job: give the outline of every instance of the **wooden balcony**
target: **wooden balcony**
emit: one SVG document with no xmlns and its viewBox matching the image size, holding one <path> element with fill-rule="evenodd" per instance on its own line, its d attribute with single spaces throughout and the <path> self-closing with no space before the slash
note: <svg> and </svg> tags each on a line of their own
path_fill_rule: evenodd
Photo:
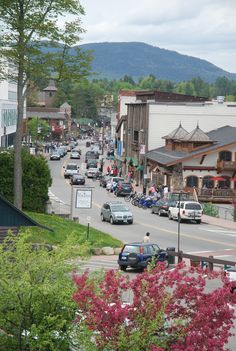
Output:
<svg viewBox="0 0 236 351">
<path fill-rule="evenodd" d="M 236 171 L 236 161 L 219 161 L 218 159 L 217 164 L 217 170 L 220 171 Z"/>
<path fill-rule="evenodd" d="M 199 201 L 218 203 L 231 203 L 231 204 L 236 202 L 236 190 L 232 189 L 197 189 L 197 193 Z"/>
</svg>

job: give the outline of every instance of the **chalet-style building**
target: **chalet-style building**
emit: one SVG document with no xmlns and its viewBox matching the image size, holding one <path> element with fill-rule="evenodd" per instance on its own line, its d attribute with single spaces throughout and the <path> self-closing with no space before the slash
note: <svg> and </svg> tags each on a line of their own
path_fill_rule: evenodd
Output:
<svg viewBox="0 0 236 351">
<path fill-rule="evenodd" d="M 186 131 L 180 123 L 178 128 L 164 137 L 165 142 L 164 146 L 147 152 L 146 156 L 149 167 L 150 177 L 152 181 L 158 184 L 167 184 L 171 190 L 182 190 L 191 191 L 195 188 L 201 200 L 212 200 L 213 196 L 215 201 L 225 201 L 228 199 L 230 203 L 236 192 L 236 127 L 226 126 L 216 129 L 206 133 L 202 131 L 198 125 L 190 133 Z"/>
<path fill-rule="evenodd" d="M 71 136 L 71 127 L 73 122 L 71 116 L 71 106 L 66 102 L 64 103 L 58 108 L 53 107 L 57 90 L 54 80 L 50 80 L 48 86 L 38 93 L 38 102 L 37 106 L 31 107 L 27 107 L 27 113 L 26 111 L 27 120 L 29 120 L 36 117 L 37 118 L 45 120 L 49 124 L 51 137 L 53 139 L 61 139 L 68 135 Z M 26 125 L 24 131 L 27 135 L 27 129 Z M 73 130 L 74 134 L 79 134 Z"/>
<path fill-rule="evenodd" d="M 134 91 L 136 92 L 127 94 L 127 103 L 125 103 L 126 96 L 124 91 L 119 98 L 119 104 L 120 117 L 117 124 L 116 133 L 117 146 L 116 155 L 117 164 L 122 170 L 122 174 L 126 175 L 128 171 L 132 170 L 136 183 L 140 184 L 144 183 L 144 178 L 149 180 L 149 159 L 145 156 L 151 150 L 162 147 L 163 143 L 163 136 L 167 136 L 170 130 L 174 130 L 181 120 L 186 130 L 193 130 L 198 122 L 202 130 L 207 131 L 222 127 L 222 125 L 229 125 L 236 128 L 236 103 L 226 103 L 221 100 L 209 101 L 205 98 L 179 94 L 166 93 L 157 91 Z"/>
</svg>

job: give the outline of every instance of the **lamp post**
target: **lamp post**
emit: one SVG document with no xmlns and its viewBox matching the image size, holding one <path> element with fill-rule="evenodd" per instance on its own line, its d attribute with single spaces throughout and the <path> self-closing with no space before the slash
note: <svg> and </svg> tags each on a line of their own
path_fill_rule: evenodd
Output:
<svg viewBox="0 0 236 351">
<path fill-rule="evenodd" d="M 178 232 L 177 230 L 178 236 L 178 242 L 177 246 L 178 256 L 178 262 L 179 264 L 182 260 L 180 256 L 180 225 L 181 219 L 180 214 L 180 210 L 181 194 L 182 193 L 180 190 L 178 200 Z"/>
</svg>

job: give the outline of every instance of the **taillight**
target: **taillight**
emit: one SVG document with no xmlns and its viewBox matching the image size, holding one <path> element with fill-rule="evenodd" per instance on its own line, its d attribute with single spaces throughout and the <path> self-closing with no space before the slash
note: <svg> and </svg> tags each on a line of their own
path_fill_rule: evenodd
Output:
<svg viewBox="0 0 236 351">
<path fill-rule="evenodd" d="M 143 254 L 144 251 L 142 246 L 140 246 L 140 254 Z"/>
</svg>

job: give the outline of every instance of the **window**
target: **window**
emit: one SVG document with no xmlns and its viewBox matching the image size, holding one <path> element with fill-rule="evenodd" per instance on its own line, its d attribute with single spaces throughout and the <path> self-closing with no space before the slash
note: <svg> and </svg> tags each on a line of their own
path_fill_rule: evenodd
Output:
<svg viewBox="0 0 236 351">
<path fill-rule="evenodd" d="M 214 182 L 213 180 L 209 180 L 213 177 L 211 176 L 206 176 L 203 178 L 202 187 L 205 188 L 212 189 L 214 186 Z"/>
<path fill-rule="evenodd" d="M 189 187 L 198 187 L 198 177 L 194 176 L 189 176 L 188 178 L 187 176 L 186 182 L 186 186 Z"/>
<path fill-rule="evenodd" d="M 139 131 L 134 130 L 133 139 L 134 142 L 138 143 L 139 141 Z"/>
<path fill-rule="evenodd" d="M 232 153 L 229 151 L 223 150 L 225 151 L 221 151 L 219 154 L 219 160 L 222 161 L 231 161 L 232 159 Z"/>
</svg>

